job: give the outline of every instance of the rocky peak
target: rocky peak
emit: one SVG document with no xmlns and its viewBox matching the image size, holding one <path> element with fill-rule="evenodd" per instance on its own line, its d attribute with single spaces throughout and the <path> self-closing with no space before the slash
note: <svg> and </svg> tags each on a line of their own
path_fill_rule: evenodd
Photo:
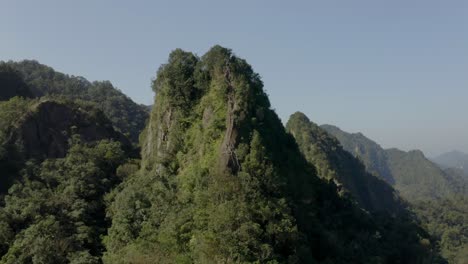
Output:
<svg viewBox="0 0 468 264">
<path fill-rule="evenodd" d="M 7 142 L 14 145 L 19 146 L 19 150 L 26 159 L 32 158 L 39 159 L 64 157 L 68 149 L 70 139 L 73 135 L 77 135 L 83 142 L 92 142 L 104 139 L 111 139 L 119 141 L 128 146 L 130 145 L 129 141 L 121 134 L 115 131 L 112 125 L 101 111 L 86 109 L 78 105 L 50 100 L 43 100 L 31 106 L 29 111 L 16 121 L 10 132 Z"/>
</svg>

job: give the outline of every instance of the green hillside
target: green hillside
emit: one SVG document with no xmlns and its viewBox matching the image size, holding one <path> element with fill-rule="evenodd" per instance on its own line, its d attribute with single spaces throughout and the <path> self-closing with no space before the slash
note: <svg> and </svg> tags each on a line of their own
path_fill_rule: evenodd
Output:
<svg viewBox="0 0 468 264">
<path fill-rule="evenodd" d="M 303 113 L 297 112 L 290 117 L 286 126 L 288 132 L 293 135 L 301 151 L 309 162 L 310 162 L 317 168 L 318 176 L 328 180 L 333 180 L 351 194 L 359 203 L 364 208 L 371 211 L 387 212 L 393 214 L 403 210 L 404 206 L 393 188 L 383 180 L 367 172 L 363 164 L 351 154 L 343 149 L 338 140 L 314 123 L 309 120 Z"/>
<path fill-rule="evenodd" d="M 425 228 L 436 238 L 440 241 L 440 247 L 443 254 L 451 263 L 458 264 L 467 263 L 468 237 L 468 222 L 466 218 L 468 214 L 468 182 L 463 171 L 456 169 L 442 169 L 426 158 L 422 152 L 417 150 L 407 152 L 396 149 L 383 150 L 378 144 L 361 134 L 350 134 L 332 126 L 327 125 L 322 127 L 339 140 L 345 149 L 362 160 L 367 167 L 378 168 L 384 168 L 390 172 L 391 182 L 404 198 L 408 200 Z"/>
<path fill-rule="evenodd" d="M 271 108 L 259 77 L 246 62 L 227 49 L 216 46 L 200 58 L 189 52 L 178 50 L 172 52 L 167 63 L 160 68 L 153 86 L 157 96 L 148 125 L 142 135 L 142 169 L 128 179 L 111 194 L 111 204 L 108 212 L 112 225 L 105 240 L 106 249 L 104 263 L 379 263 L 427 263 L 436 261 L 427 235 L 415 223 L 403 219 L 375 218 L 354 205 L 352 201 L 338 195 L 336 185 L 319 179 L 314 167 L 305 160 L 292 137 L 287 134 L 278 117 Z"/>
<path fill-rule="evenodd" d="M 29 60 L 25 60 L 20 62 L 6 62 L 0 63 L 0 67 L 7 67 L 15 70 L 21 74 L 24 80 L 34 97 L 41 97 L 45 96 L 63 98 L 71 100 L 80 100 L 93 104 L 105 114 L 119 131 L 127 135 L 134 143 L 138 143 L 139 135 L 146 123 L 148 116 L 148 111 L 146 106 L 137 104 L 115 87 L 109 81 L 91 82 L 82 77 L 72 76 L 61 73 L 56 71 L 52 68 L 34 61 Z"/>
</svg>

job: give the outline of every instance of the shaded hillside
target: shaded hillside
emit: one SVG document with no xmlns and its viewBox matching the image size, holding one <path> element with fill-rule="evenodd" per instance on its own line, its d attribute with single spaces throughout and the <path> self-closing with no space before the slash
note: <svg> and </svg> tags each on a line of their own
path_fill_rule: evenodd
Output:
<svg viewBox="0 0 468 264">
<path fill-rule="evenodd" d="M 0 64 L 0 101 L 4 101 L 16 96 L 27 97 L 32 97 L 33 95 L 31 91 L 27 85 L 22 78 L 21 74 L 17 71 L 8 65 Z"/>
<path fill-rule="evenodd" d="M 72 136 L 86 143 L 98 141 L 104 139 L 110 139 L 121 142 L 123 147 L 130 152 L 130 141 L 120 133 L 115 131 L 110 121 L 105 117 L 101 111 L 89 106 L 77 104 L 67 101 L 45 100 L 27 100 L 16 97 L 8 101 L 0 102 L 0 168 L 3 174 L 1 191 L 5 191 L 25 162 L 31 159 L 39 161 L 49 158 L 61 158 L 66 156 Z"/>
<path fill-rule="evenodd" d="M 436 238 L 440 241 L 441 253 L 453 264 L 467 264 L 468 236 L 468 222 L 465 218 L 468 214 L 468 182 L 463 171 L 451 168 L 443 170 L 427 159 L 421 151 L 411 151 L 407 152 L 396 149 L 384 150 L 374 142 L 361 134 L 350 134 L 331 126 L 321 126 L 338 138 L 346 150 L 363 160 L 366 166 L 382 167 L 382 160 L 386 161 L 383 167 L 388 168 L 394 181 L 394 187 L 409 201 L 425 227 Z M 374 160 L 372 156 L 382 157 Z M 377 153 L 377 155 L 371 155 L 368 153 Z M 373 164 L 374 161 L 380 165 Z"/>
<path fill-rule="evenodd" d="M 440 246 L 442 254 L 449 260 L 449 263 L 460 264 L 468 263 L 468 195 L 456 195 L 451 197 L 443 199 L 424 201 L 417 203 L 414 207 L 416 212 L 424 225 L 432 234 L 432 235 L 440 240 Z"/>
<path fill-rule="evenodd" d="M 290 116 L 286 127 L 288 132 L 292 134 L 296 140 L 301 151 L 305 155 L 306 159 L 314 165 L 317 169 L 319 176 L 325 179 L 332 179 L 352 194 L 359 204 L 368 210 L 373 211 L 387 212 L 393 214 L 403 211 L 404 205 L 392 187 L 383 180 L 367 172 L 363 164 L 351 154 L 343 149 L 339 141 L 317 125 L 309 120 L 303 113 L 298 112 Z"/>
<path fill-rule="evenodd" d="M 389 218 L 377 219 L 358 208 L 349 200 L 337 194 L 337 187 L 318 178 L 314 167 L 304 159 L 294 140 L 285 130 L 278 117 L 272 109 L 260 78 L 245 61 L 233 55 L 230 50 L 216 46 L 201 58 L 181 50 L 172 51 L 167 64 L 162 65 L 153 84 L 157 96 L 148 125 L 142 135 L 142 169 L 130 177 L 109 196 L 110 206 L 107 214 L 113 222 L 105 241 L 107 251 L 104 256 L 104 263 L 380 263 L 426 263 L 435 262 L 436 255 L 431 252 L 431 243 L 424 231 L 410 221 Z"/>
<path fill-rule="evenodd" d="M 389 167 L 388 167 L 386 154 L 382 147 L 375 142 L 367 138 L 361 133 L 348 133 L 343 131 L 337 127 L 330 125 L 323 125 L 320 127 L 330 134 L 337 138 L 345 150 L 358 157 L 364 164 L 369 172 L 370 172 L 381 177 L 391 184 L 394 184 L 394 180 Z"/>
<path fill-rule="evenodd" d="M 145 125 L 148 115 L 148 111 L 146 106 L 136 104 L 128 97 L 112 85 L 109 81 L 97 82 L 90 82 L 82 77 L 71 76 L 56 71 L 52 68 L 34 61 L 25 60 L 20 62 L 13 62 L 1 63 L 2 67 L 10 67 L 21 73 L 26 83 L 35 97 L 49 96 L 61 97 L 73 100 L 81 100 L 94 103 L 97 108 L 101 109 L 110 120 L 115 127 L 123 133 L 128 135 L 132 142 L 137 143 L 139 136 Z"/>
<path fill-rule="evenodd" d="M 424 199 L 440 198 L 458 192 L 451 181 L 451 177 L 447 174 L 435 164 L 426 158 L 422 152 L 417 150 L 407 152 L 396 149 L 391 149 L 385 150 L 376 143 L 360 133 L 353 134 L 345 132 L 336 127 L 325 125 L 322 128 L 339 140 L 345 150 L 351 153 L 363 161 L 363 162 L 370 171 L 375 170 L 387 173 L 385 179 L 397 189 L 402 195 L 402 196 L 410 201 L 414 201 Z"/>
<path fill-rule="evenodd" d="M 457 191 L 451 183 L 451 178 L 447 175 L 438 166 L 427 159 L 421 151 L 412 151 L 406 152 L 395 149 L 390 149 L 386 151 L 388 159 L 388 163 L 395 180 L 395 186 L 401 193 L 404 197 L 411 201 L 433 199 L 443 198 L 455 193 Z"/>
<path fill-rule="evenodd" d="M 46 158 L 60 158 L 64 157 L 67 151 L 70 138 L 73 134 L 79 136 L 80 140 L 84 142 L 89 142 L 98 141 L 104 139 L 113 139 L 120 142 L 129 147 L 130 143 L 126 137 L 114 130 L 112 124 L 104 115 L 101 111 L 89 107 L 86 109 L 82 106 L 67 102 L 61 102 L 50 100 L 42 101 L 32 104 L 28 112 L 23 115 L 13 126 L 6 144 L 13 144 L 20 146 L 20 150 L 23 157 L 27 159 L 32 158 L 42 160 Z"/>
</svg>

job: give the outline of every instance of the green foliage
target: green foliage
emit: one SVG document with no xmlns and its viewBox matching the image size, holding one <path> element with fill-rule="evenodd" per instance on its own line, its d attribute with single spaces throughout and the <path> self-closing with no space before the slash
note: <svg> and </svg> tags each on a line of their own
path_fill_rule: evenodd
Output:
<svg viewBox="0 0 468 264">
<path fill-rule="evenodd" d="M 128 132 L 135 142 L 146 120 L 146 107 L 136 105 L 107 82 L 89 82 L 83 78 L 64 75 L 34 61 L 7 64 L 21 72 L 33 94 L 41 99 L 29 100 L 14 98 L 0 104 L 0 170 L 3 174 L 13 170 L 16 180 L 1 186 L 9 190 L 0 203 L 0 263 L 306 263 L 445 263 L 433 250 L 434 242 L 407 213 L 397 217 L 364 211 L 347 195 L 338 195 L 340 187 L 333 180 L 343 181 L 351 193 L 359 194 L 361 202 L 372 201 L 368 208 L 395 206 L 376 198 L 384 192 L 389 197 L 392 190 L 384 189 L 377 179 L 365 173 L 363 165 L 344 152 L 334 139 L 309 122 L 298 145 L 271 108 L 260 78 L 246 61 L 236 56 L 228 49 L 216 45 L 202 57 L 178 49 L 171 53 L 168 63 L 161 66 L 153 83 L 156 99 L 149 122 L 141 135 L 141 160 L 131 159 L 123 144 L 110 140 L 115 132 L 98 106 L 122 132 Z M 453 229 L 440 235 L 444 248 L 463 250 Z M 305 141 L 316 139 L 311 149 Z M 299 148 L 303 150 L 314 166 L 300 153 Z M 43 155 L 25 155 L 40 150 Z M 461 252 L 456 258 L 464 259 Z"/>
<path fill-rule="evenodd" d="M 392 215 L 397 215 L 404 211 L 405 206 L 391 186 L 382 180 L 367 172 L 363 164 L 348 152 L 344 150 L 336 138 L 330 135 L 324 130 L 309 120 L 303 113 L 297 112 L 290 117 L 286 127 L 289 133 L 293 135 L 304 157 L 316 167 L 319 176 L 327 180 L 332 180 L 342 187 L 342 192 L 350 193 L 359 203 L 365 210 L 374 211 L 386 212 Z"/>
<path fill-rule="evenodd" d="M 396 180 L 395 186 L 402 194 L 405 198 L 412 202 L 414 201 L 443 198 L 454 193 L 456 191 L 451 186 L 450 181 L 439 167 L 425 158 L 422 152 L 416 151 L 405 152 L 395 149 L 391 149 L 386 151 L 388 158 L 388 163 Z"/>
<path fill-rule="evenodd" d="M 0 196 L 7 191 L 9 186 L 12 184 L 23 161 L 16 147 L 7 143 L 10 134 L 14 126 L 28 111 L 33 101 L 24 99 L 20 97 L 14 97 L 7 101 L 1 101 L 0 104 L 0 170 L 1 174 L 0 179 Z"/>
<path fill-rule="evenodd" d="M 387 157 L 384 150 L 375 142 L 367 138 L 361 133 L 348 133 L 343 131 L 336 127 L 329 125 L 320 126 L 330 134 L 336 137 L 345 150 L 359 158 L 364 164 L 367 170 L 373 174 L 381 177 L 389 183 L 393 185 L 395 181 L 388 165 Z"/>
<path fill-rule="evenodd" d="M 458 195 L 456 196 L 444 199 L 421 202 L 415 204 L 415 210 L 428 230 L 440 240 L 441 253 L 448 259 L 450 263 L 459 264 L 467 263 L 468 259 L 468 197 Z"/>
<path fill-rule="evenodd" d="M 375 168 L 381 160 L 378 161 L 365 154 L 373 151 L 377 151 L 379 157 L 385 157 L 385 166 L 391 173 L 395 188 L 410 202 L 421 222 L 434 238 L 439 241 L 442 254 L 452 263 L 465 263 L 468 258 L 466 253 L 468 248 L 466 218 L 468 211 L 466 207 L 468 191 L 468 183 L 463 172 L 456 169 L 449 169 L 443 170 L 427 159 L 421 151 L 412 151 L 406 152 L 395 149 L 383 150 L 374 142 L 366 138 L 361 134 L 349 134 L 331 126 L 323 126 L 329 132 L 336 136 L 346 149 L 361 158 L 365 164 L 369 164 Z"/>
<path fill-rule="evenodd" d="M 379 220 L 361 210 L 345 197 L 338 196 L 336 185 L 319 180 L 314 169 L 301 155 L 294 140 L 285 130 L 276 114 L 271 109 L 260 78 L 245 61 L 233 55 L 230 50 L 216 46 L 199 59 L 189 52 L 176 50 L 169 56 L 169 62 L 160 68 L 153 86 L 157 94 L 149 123 L 142 135 L 142 169 L 131 175 L 106 198 L 109 204 L 107 215 L 113 222 L 104 241 L 107 250 L 103 259 L 105 263 L 361 263 L 423 263 L 432 261 L 428 236 L 422 232 L 407 232 L 418 227 L 408 219 L 399 225 L 391 221 Z"/>
<path fill-rule="evenodd" d="M 35 97 L 49 96 L 50 97 L 59 97 L 71 100 L 79 100 L 89 102 L 102 111 L 119 131 L 127 135 L 134 143 L 138 143 L 138 138 L 145 125 L 148 116 L 147 107 L 136 104 L 108 81 L 98 82 L 90 82 L 82 77 L 71 76 L 58 72 L 51 68 L 34 61 L 25 60 L 21 62 L 9 62 L 0 64 L 14 69 L 21 73 L 30 89 Z"/>
<path fill-rule="evenodd" d="M 5 64 L 0 63 L 0 101 L 8 100 L 16 96 L 25 97 L 32 97 L 32 93 L 27 85 L 23 80 L 20 73 L 11 67 Z"/>
<path fill-rule="evenodd" d="M 103 250 L 100 238 L 106 231 L 108 223 L 105 219 L 105 207 L 103 197 L 120 180 L 115 175 L 116 168 L 125 161 L 125 155 L 118 142 L 102 141 L 93 146 L 89 146 L 75 142 L 66 157 L 61 159 L 49 159 L 40 164 L 28 163 L 22 174 L 22 179 L 10 188 L 9 192 L 5 199 L 5 204 L 0 210 L 1 225 L 0 248 L 2 257 L 0 263 L 100 263 L 100 256 Z"/>
</svg>

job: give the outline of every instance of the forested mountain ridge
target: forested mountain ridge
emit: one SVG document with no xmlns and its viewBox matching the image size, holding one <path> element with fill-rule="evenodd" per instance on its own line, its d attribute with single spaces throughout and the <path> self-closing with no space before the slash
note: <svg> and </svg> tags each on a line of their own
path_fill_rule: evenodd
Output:
<svg viewBox="0 0 468 264">
<path fill-rule="evenodd" d="M 157 94 L 148 125 L 142 135 L 142 169 L 128 178 L 109 196 L 111 204 L 108 213 L 112 223 L 105 241 L 106 249 L 104 263 L 349 263 L 430 263 L 436 260 L 429 237 L 414 222 L 388 218 L 378 219 L 356 207 L 352 201 L 338 195 L 336 185 L 318 178 L 314 167 L 304 159 L 292 137 L 285 130 L 278 117 L 271 108 L 259 77 L 246 62 L 227 49 L 216 45 L 201 58 L 179 49 L 172 52 L 167 63 L 159 69 L 152 87 Z"/>
<path fill-rule="evenodd" d="M 18 72 L 10 70 L 15 76 L 12 83 L 12 78 L 0 78 L 0 92 L 8 91 L 0 103 L 0 263 L 101 263 L 102 247 L 101 237 L 106 233 L 109 222 L 105 217 L 105 209 L 104 196 L 127 175 L 127 172 L 138 169 L 138 165 L 131 161 L 124 165 L 128 157 L 134 153 L 130 141 L 122 134 L 114 129 L 113 125 L 103 113 L 93 105 L 80 100 L 61 99 L 45 97 L 30 99 L 32 93 L 24 93 L 25 89 L 29 89 Z"/>
<path fill-rule="evenodd" d="M 323 128 L 336 137 L 341 142 L 345 149 L 362 160 L 367 166 L 375 168 L 383 168 L 391 173 L 394 185 L 404 198 L 408 200 L 426 228 L 430 231 L 432 235 L 440 240 L 441 251 L 450 263 L 461 264 L 468 263 L 468 181 L 463 171 L 451 168 L 443 170 L 426 158 L 422 152 L 417 150 L 407 152 L 396 149 L 383 150 L 378 144 L 361 134 L 351 134 L 329 125 L 324 125 Z"/>
<path fill-rule="evenodd" d="M 405 210 L 406 206 L 392 187 L 382 179 L 367 172 L 365 166 L 357 159 L 342 147 L 337 139 L 329 134 L 317 125 L 309 120 L 303 113 L 295 112 L 289 119 L 286 126 L 287 131 L 293 135 L 301 151 L 305 156 L 308 161 L 315 165 L 319 176 L 326 179 L 333 179 L 353 196 L 363 208 L 372 211 L 386 212 L 390 214 L 397 214 Z"/>
<path fill-rule="evenodd" d="M 391 184 L 394 184 L 394 180 L 390 170 L 387 164 L 387 160 L 384 149 L 380 145 L 366 137 L 361 133 L 347 133 L 335 126 L 329 125 L 321 125 L 321 128 L 328 132 L 330 134 L 337 138 L 345 150 L 358 157 L 365 165 L 368 171 L 381 177 Z"/>
<path fill-rule="evenodd" d="M 459 193 L 458 186 L 452 182 L 452 178 L 435 164 L 426 158 L 422 152 L 418 150 L 409 151 L 407 152 L 396 149 L 389 149 L 385 151 L 388 158 L 388 163 L 395 180 L 395 186 L 405 198 L 411 201 L 415 201 L 433 199 L 440 199 L 454 194 Z"/>
<path fill-rule="evenodd" d="M 148 110 L 146 106 L 137 104 L 124 94 L 113 86 L 109 81 L 96 82 L 90 82 L 82 77 L 71 76 L 56 71 L 52 68 L 31 60 L 25 60 L 20 62 L 0 62 L 0 67 L 12 69 L 20 73 L 30 92 L 30 96 L 39 97 L 47 96 L 50 97 L 59 97 L 74 100 L 82 100 L 93 104 L 99 109 L 101 109 L 112 122 L 115 127 L 130 138 L 133 143 L 138 143 L 139 135 L 145 125 L 148 115 Z"/>
<path fill-rule="evenodd" d="M 44 99 L 25 99 L 16 97 L 6 101 L 0 102 L 0 170 L 2 174 L 0 192 L 5 192 L 24 164 L 30 159 L 40 162 L 49 158 L 64 158 L 71 144 L 70 140 L 74 137 L 84 143 L 91 143 L 106 139 L 121 142 L 122 148 L 131 153 L 130 141 L 122 134 L 114 130 L 112 124 L 101 111 L 90 105 L 75 103 L 71 101 Z"/>
<path fill-rule="evenodd" d="M 215 46 L 202 57 L 177 49 L 170 54 L 168 62 L 161 66 L 153 83 L 153 89 L 157 95 L 147 126 L 141 134 L 141 161 L 135 160 L 124 136 L 113 128 L 119 126 L 95 106 L 106 97 L 90 102 L 85 102 L 93 89 L 102 96 L 100 85 L 80 78 L 63 75 L 35 62 L 23 62 L 22 76 L 31 76 L 23 82 L 36 99 L 9 96 L 0 105 L 0 140 L 0 170 L 11 181 L 1 186 L 9 189 L 0 199 L 0 263 L 276 263 L 445 263 L 436 250 L 436 243 L 410 214 L 391 215 L 370 213 L 361 208 L 351 196 L 339 194 L 340 188 L 334 182 L 319 178 L 317 168 L 302 155 L 294 138 L 288 133 L 271 107 L 260 78 L 246 61 L 234 55 L 229 49 Z M 123 116 L 132 116 L 131 109 L 122 106 Z M 111 96 L 116 92 L 113 87 L 105 85 Z"/>
<path fill-rule="evenodd" d="M 348 133 L 330 125 L 322 125 L 321 127 L 329 133 L 337 138 L 345 150 L 351 153 L 363 161 L 369 171 L 375 171 L 398 190 L 404 198 L 410 201 L 414 201 L 422 199 L 428 199 L 444 197 L 458 192 L 457 188 L 452 184 L 450 175 L 445 174 L 443 170 L 424 156 L 421 151 L 415 150 L 407 152 L 396 149 L 384 149 L 375 142 L 365 136 L 361 133 Z M 388 175 L 384 177 L 381 175 Z"/>
</svg>

